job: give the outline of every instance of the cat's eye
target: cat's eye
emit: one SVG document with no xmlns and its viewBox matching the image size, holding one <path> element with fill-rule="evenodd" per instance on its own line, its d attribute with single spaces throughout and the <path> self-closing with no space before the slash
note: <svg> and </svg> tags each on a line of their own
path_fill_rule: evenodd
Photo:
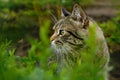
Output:
<svg viewBox="0 0 120 80">
<path fill-rule="evenodd" d="M 60 30 L 59 33 L 59 35 L 62 35 L 66 32 L 64 30 Z"/>
</svg>

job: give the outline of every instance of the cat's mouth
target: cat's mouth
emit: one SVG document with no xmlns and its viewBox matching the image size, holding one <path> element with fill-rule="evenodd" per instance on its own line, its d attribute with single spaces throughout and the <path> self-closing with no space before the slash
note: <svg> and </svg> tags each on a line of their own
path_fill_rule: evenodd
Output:
<svg viewBox="0 0 120 80">
<path fill-rule="evenodd" d="M 64 44 L 60 41 L 55 41 L 55 44 L 59 46 L 59 45 L 62 46 Z"/>
<path fill-rule="evenodd" d="M 58 48 L 62 48 L 63 44 L 61 41 L 52 41 L 51 44 L 53 47 Z"/>
</svg>

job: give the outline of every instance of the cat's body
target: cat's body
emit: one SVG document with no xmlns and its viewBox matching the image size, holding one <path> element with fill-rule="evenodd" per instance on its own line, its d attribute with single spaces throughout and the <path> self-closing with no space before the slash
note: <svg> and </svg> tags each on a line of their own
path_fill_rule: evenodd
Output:
<svg viewBox="0 0 120 80">
<path fill-rule="evenodd" d="M 71 69 L 80 58 L 80 54 L 83 49 L 87 49 L 87 44 L 86 46 L 85 39 L 87 39 L 89 37 L 90 27 L 91 29 L 94 24 L 96 25 L 95 32 L 96 41 L 95 41 L 98 46 L 99 44 L 99 47 L 96 54 L 102 58 L 105 59 L 104 63 L 100 65 L 104 65 L 104 67 L 106 70 L 108 65 L 109 59 L 109 54 L 107 45 L 102 31 L 98 25 L 97 27 L 97 25 L 94 20 L 93 20 L 84 13 L 84 12 L 79 5 L 75 4 L 73 8 L 72 14 L 68 12 L 64 9 L 62 9 L 61 19 L 57 21 L 53 28 L 55 32 L 54 33 L 51 38 L 51 47 L 52 47 L 55 54 L 52 58 L 50 63 L 49 61 L 49 65 L 50 64 L 55 61 L 57 63 L 58 67 L 57 72 L 61 71 L 62 67 L 71 67 Z"/>
</svg>

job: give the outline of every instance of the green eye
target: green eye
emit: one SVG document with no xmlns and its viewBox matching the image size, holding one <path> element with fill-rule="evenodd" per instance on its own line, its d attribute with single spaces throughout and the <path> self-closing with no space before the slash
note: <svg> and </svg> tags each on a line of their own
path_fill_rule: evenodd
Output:
<svg viewBox="0 0 120 80">
<path fill-rule="evenodd" d="M 66 32 L 64 30 L 60 30 L 59 33 L 61 35 L 62 35 Z"/>
</svg>

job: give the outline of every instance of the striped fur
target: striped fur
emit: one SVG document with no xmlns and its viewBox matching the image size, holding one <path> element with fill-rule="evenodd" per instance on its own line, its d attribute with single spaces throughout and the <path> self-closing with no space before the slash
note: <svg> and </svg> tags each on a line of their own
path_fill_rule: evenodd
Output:
<svg viewBox="0 0 120 80">
<path fill-rule="evenodd" d="M 56 23 L 53 28 L 54 32 L 50 39 L 51 41 L 51 47 L 52 47 L 55 54 L 54 59 L 58 66 L 57 72 L 61 71 L 62 67 L 71 67 L 71 68 L 78 62 L 76 61 L 80 59 L 80 54 L 83 49 L 87 49 L 87 47 L 85 41 L 89 36 L 89 31 L 93 24 L 96 24 L 96 30 L 95 28 L 96 37 L 96 41 L 99 46 L 100 44 L 100 46 L 96 54 L 100 56 L 101 56 L 106 59 L 104 63 L 100 65 L 105 65 L 105 68 L 107 68 L 109 60 L 109 54 L 107 44 L 104 37 L 103 33 L 99 26 L 97 26 L 97 25 L 94 20 L 93 20 L 85 14 L 85 12 L 81 9 L 79 5 L 75 4 L 73 8 L 73 10 L 71 14 L 67 14 L 68 11 L 64 10 L 63 12 L 62 10 L 62 18 L 56 22 Z"/>
</svg>

